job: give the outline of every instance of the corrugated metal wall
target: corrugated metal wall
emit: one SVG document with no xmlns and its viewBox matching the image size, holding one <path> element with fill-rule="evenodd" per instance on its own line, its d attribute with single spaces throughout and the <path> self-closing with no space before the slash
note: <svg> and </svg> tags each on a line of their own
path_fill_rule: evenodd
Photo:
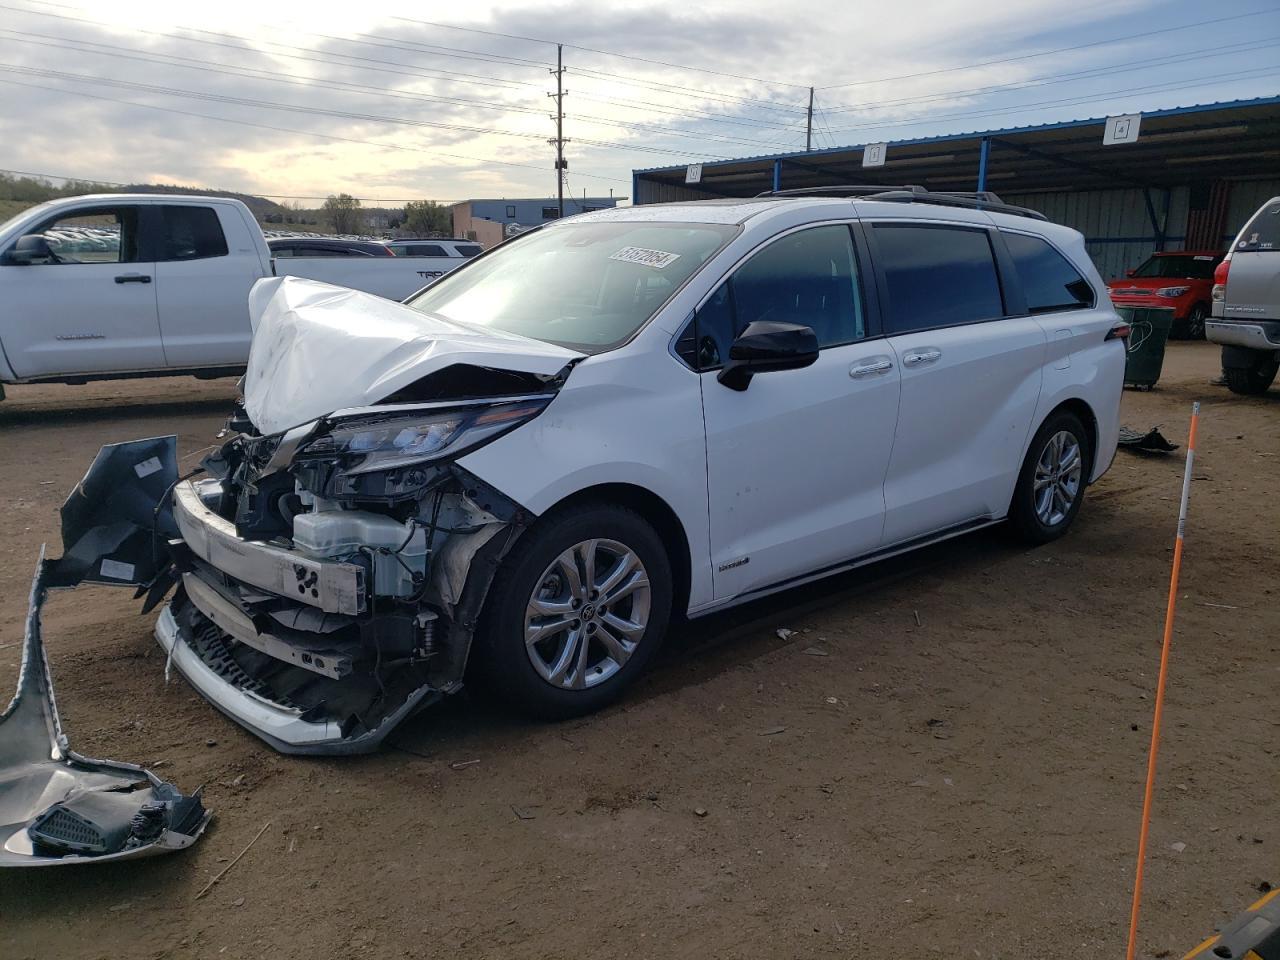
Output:
<svg viewBox="0 0 1280 960">
<path fill-rule="evenodd" d="M 1001 198 L 1007 202 L 1038 210 L 1054 221 L 1079 230 L 1086 237 L 1086 248 L 1103 278 L 1108 279 L 1124 276 L 1125 271 L 1140 264 L 1157 248 L 1156 239 L 1147 210 L 1142 189 L 1131 188 L 1099 191 L 1069 191 L 1023 195 L 1001 192 Z M 1184 239 L 1188 213 L 1189 187 L 1172 188 L 1168 195 L 1169 211 L 1167 221 L 1164 215 L 1166 197 L 1164 190 L 1152 189 L 1151 196 L 1158 220 L 1166 226 L 1165 249 L 1180 249 Z"/>
<path fill-rule="evenodd" d="M 1280 179 L 1266 179 L 1268 180 L 1238 181 L 1233 183 L 1228 207 L 1227 224 L 1227 238 L 1223 244 L 1224 248 L 1234 239 L 1235 235 L 1253 214 L 1266 202 L 1274 197 L 1280 196 Z"/>
<path fill-rule="evenodd" d="M 715 199 L 716 195 L 689 186 L 668 184 L 648 180 L 641 176 L 636 179 L 635 197 L 632 204 L 646 204 L 693 200 Z M 767 185 L 760 190 L 769 189 Z"/>
</svg>

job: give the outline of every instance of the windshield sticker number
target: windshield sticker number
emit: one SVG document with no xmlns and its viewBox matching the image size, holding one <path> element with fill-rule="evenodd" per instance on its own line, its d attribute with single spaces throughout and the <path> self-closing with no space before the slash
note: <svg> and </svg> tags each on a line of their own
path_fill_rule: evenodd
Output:
<svg viewBox="0 0 1280 960">
<path fill-rule="evenodd" d="M 679 258 L 680 254 L 645 248 L 626 246 L 610 256 L 610 260 L 643 265 L 656 269 L 663 269 Z"/>
</svg>

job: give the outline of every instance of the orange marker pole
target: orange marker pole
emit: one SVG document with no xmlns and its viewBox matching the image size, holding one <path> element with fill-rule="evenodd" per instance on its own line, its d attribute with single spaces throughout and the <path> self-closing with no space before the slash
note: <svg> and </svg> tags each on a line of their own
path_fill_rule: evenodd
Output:
<svg viewBox="0 0 1280 960">
<path fill-rule="evenodd" d="M 1154 715 L 1140 831 L 1135 881 L 1126 960 L 1134 960 L 1137 942 L 1137 934 L 1150 816 L 1152 804 L 1164 698 L 1175 615 L 1176 602 L 1197 434 L 1199 405 L 1197 401 L 1193 406 L 1173 560 L 1154 710 Z"/>
</svg>

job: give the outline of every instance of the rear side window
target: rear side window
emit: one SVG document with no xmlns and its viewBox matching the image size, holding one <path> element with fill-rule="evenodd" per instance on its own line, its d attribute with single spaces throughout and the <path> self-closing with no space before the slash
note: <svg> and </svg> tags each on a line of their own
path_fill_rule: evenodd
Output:
<svg viewBox="0 0 1280 960">
<path fill-rule="evenodd" d="M 987 231 L 920 224 L 881 224 L 874 225 L 874 234 L 887 285 L 888 303 L 885 312 L 885 334 L 892 335 L 918 330 L 957 325 L 1000 318 L 1005 314 L 993 253 Z"/>
<path fill-rule="evenodd" d="M 407 245 L 401 255 L 413 257 L 447 257 L 448 255 L 444 248 L 438 245 L 432 244 L 414 244 L 412 245 Z"/>
<path fill-rule="evenodd" d="M 1032 315 L 1063 310 L 1092 308 L 1095 301 L 1093 290 L 1072 264 L 1045 240 L 1027 235 L 1005 232 L 1003 236 L 1016 267 L 1029 311 Z"/>
<path fill-rule="evenodd" d="M 162 232 L 157 261 L 180 261 L 227 256 L 228 250 L 225 236 L 215 210 L 209 207 L 187 206 L 160 206 Z"/>
<path fill-rule="evenodd" d="M 753 321 L 767 321 L 791 323 L 812 327 L 822 348 L 853 342 L 865 338 L 865 327 L 855 255 L 849 230 L 844 224 L 806 229 L 774 241 L 747 260 L 704 304 L 696 316 L 696 354 L 699 370 L 713 368 L 728 360 L 730 343 Z"/>
<path fill-rule="evenodd" d="M 1254 217 L 1244 230 L 1237 244 L 1237 250 L 1244 252 L 1274 252 L 1280 249 L 1280 201 L 1274 201 L 1264 206 Z"/>
<path fill-rule="evenodd" d="M 456 244 L 455 249 L 459 255 L 466 258 L 470 258 L 478 255 L 483 252 L 482 246 L 471 244 Z"/>
</svg>

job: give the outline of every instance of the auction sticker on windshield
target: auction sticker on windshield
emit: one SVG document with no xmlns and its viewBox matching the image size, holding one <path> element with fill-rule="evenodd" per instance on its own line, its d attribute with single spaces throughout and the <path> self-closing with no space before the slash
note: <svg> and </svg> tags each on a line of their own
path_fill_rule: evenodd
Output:
<svg viewBox="0 0 1280 960">
<path fill-rule="evenodd" d="M 627 246 L 614 253 L 609 259 L 623 262 L 640 264 L 661 270 L 679 258 L 680 254 L 645 248 Z"/>
</svg>

